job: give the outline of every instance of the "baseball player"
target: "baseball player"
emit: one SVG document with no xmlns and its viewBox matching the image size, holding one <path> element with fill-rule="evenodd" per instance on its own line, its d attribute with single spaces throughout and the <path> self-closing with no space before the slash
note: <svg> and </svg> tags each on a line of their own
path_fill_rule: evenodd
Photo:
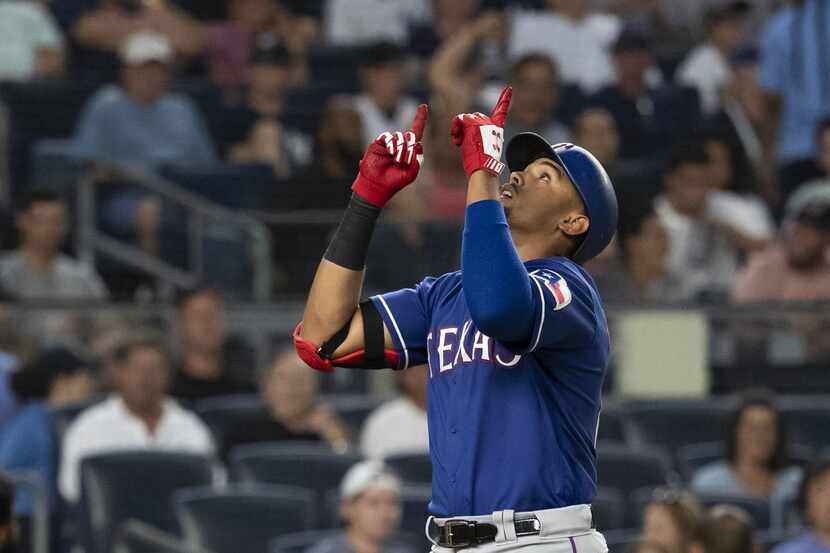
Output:
<svg viewBox="0 0 830 553">
<path fill-rule="evenodd" d="M 317 271 L 302 320 L 293 334 L 298 354 L 313 368 L 330 372 L 335 366 L 402 369 L 426 362 L 429 367 L 428 404 L 429 436 L 433 470 L 432 497 L 427 531 L 436 553 L 460 550 L 482 553 L 494 551 L 605 553 L 605 539 L 593 529 L 590 505 L 596 490 L 595 446 L 603 381 L 609 356 L 609 335 L 602 304 L 591 277 L 579 266 L 606 248 L 616 229 L 617 201 L 607 173 L 588 151 L 570 144 L 551 145 L 534 133 L 520 133 L 509 142 L 504 156 L 511 172 L 508 182 L 501 185 L 503 130 L 512 90 L 505 88 L 492 114 L 460 114 L 452 120 L 451 135 L 460 149 L 469 179 L 460 271 L 421 281 L 416 287 L 375 296 L 359 304 L 365 259 L 375 221 L 386 201 L 416 178 L 422 158 L 421 138 L 428 108 L 420 105 L 410 131 L 383 133 L 368 147 L 353 185 L 353 197 Z"/>
</svg>

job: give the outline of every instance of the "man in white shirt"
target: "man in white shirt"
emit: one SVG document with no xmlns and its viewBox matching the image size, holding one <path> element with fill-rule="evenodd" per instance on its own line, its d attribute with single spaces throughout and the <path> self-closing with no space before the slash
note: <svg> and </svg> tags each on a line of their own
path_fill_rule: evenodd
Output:
<svg viewBox="0 0 830 553">
<path fill-rule="evenodd" d="M 363 141 L 367 145 L 382 133 L 391 128 L 408 128 L 417 108 L 416 100 L 404 95 L 405 80 L 403 73 L 404 54 L 401 48 L 391 42 L 378 42 L 367 48 L 361 72 L 363 92 L 354 98 L 353 107 L 361 116 Z"/>
<path fill-rule="evenodd" d="M 326 39 L 331 44 L 353 46 L 379 40 L 386 40 L 402 45 L 406 43 L 411 23 L 428 22 L 430 14 L 430 3 L 426 0 L 328 0 L 325 7 Z"/>
<path fill-rule="evenodd" d="M 655 201 L 655 210 L 668 233 L 670 246 L 668 264 L 670 273 L 678 282 L 684 297 L 696 297 L 703 300 L 724 298 L 730 289 L 738 267 L 739 253 L 750 244 L 754 245 L 772 238 L 772 231 L 767 221 L 758 221 L 750 211 L 743 209 L 731 194 L 714 190 L 711 184 L 709 159 L 702 144 L 698 143 L 679 144 L 671 153 L 663 179 L 666 192 Z"/>
<path fill-rule="evenodd" d="M 513 17 L 508 47 L 510 57 L 515 60 L 527 53 L 538 52 L 547 54 L 557 62 L 563 82 L 580 86 L 585 93 L 591 93 L 614 81 L 614 70 L 610 50 L 621 30 L 621 23 L 618 17 L 605 13 L 590 12 L 587 0 L 547 0 L 548 12 L 518 12 Z"/>
<path fill-rule="evenodd" d="M 427 454 L 429 450 L 426 407 L 427 395 L 427 366 L 421 365 L 397 372 L 398 385 L 401 392 L 400 396 L 381 405 L 367 418 L 362 432 L 360 445 L 362 454 L 368 458 L 380 459 L 397 454 L 422 453 Z"/>
<path fill-rule="evenodd" d="M 677 79 L 679 83 L 692 86 L 698 89 L 704 113 L 712 115 L 718 112 L 721 102 L 721 92 L 731 79 L 729 61 L 745 39 L 746 18 L 750 9 L 748 2 L 742 1 L 731 1 L 726 4 L 712 8 L 705 14 L 705 23 L 707 31 L 707 39 L 691 51 L 677 70 Z"/>
<path fill-rule="evenodd" d="M 25 81 L 32 79 L 54 77 L 63 73 L 65 62 L 63 38 L 56 22 L 42 2 L 29 0 L 7 0 L 0 3 L 0 35 L 3 39 L 0 43 L 0 80 Z"/>
<path fill-rule="evenodd" d="M 85 410 L 69 427 L 64 437 L 59 478 L 59 489 L 64 498 L 73 502 L 78 500 L 80 495 L 80 466 L 83 459 L 97 453 L 133 450 L 165 450 L 206 454 L 214 452 L 208 428 L 193 414 L 182 408 L 166 394 L 169 378 L 169 357 L 160 340 L 150 335 L 141 335 L 122 344 L 116 352 L 114 378 L 116 393 L 101 403 Z"/>
</svg>

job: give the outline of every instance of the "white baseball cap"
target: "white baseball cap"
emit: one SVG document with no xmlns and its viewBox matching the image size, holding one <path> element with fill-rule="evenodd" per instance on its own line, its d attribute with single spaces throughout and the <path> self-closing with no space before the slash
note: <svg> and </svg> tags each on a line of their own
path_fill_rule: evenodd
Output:
<svg viewBox="0 0 830 553">
<path fill-rule="evenodd" d="M 341 498 L 354 498 L 371 488 L 379 488 L 391 491 L 396 493 L 400 493 L 401 483 L 398 477 L 390 471 L 382 462 L 375 460 L 369 460 L 360 462 L 354 465 L 348 470 L 341 483 L 340 490 Z"/>
<path fill-rule="evenodd" d="M 173 57 L 173 48 L 169 39 L 164 35 L 160 33 L 149 31 L 139 31 L 129 35 L 123 43 L 120 51 L 120 55 L 123 62 L 127 64 L 140 64 L 150 62 L 158 62 L 166 64 L 171 62 Z"/>
</svg>

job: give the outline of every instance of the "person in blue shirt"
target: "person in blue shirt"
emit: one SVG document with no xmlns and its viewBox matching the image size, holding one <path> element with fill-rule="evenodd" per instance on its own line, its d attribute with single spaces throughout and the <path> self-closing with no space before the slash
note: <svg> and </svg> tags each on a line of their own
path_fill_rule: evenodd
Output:
<svg viewBox="0 0 830 553">
<path fill-rule="evenodd" d="M 94 382 L 88 370 L 88 363 L 69 350 L 62 348 L 53 348 L 42 353 L 35 362 L 16 371 L 11 376 L 11 387 L 21 407 L 15 416 L 0 432 L 0 470 L 33 473 L 40 478 L 49 494 L 50 506 L 54 505 L 56 494 L 55 448 L 50 409 L 87 400 L 94 389 Z M 29 490 L 22 488 L 15 495 L 14 514 L 25 521 L 33 514 L 34 500 Z"/>
<path fill-rule="evenodd" d="M 596 440 L 601 404 L 601 389 L 608 365 L 609 334 L 602 303 L 591 278 L 580 265 L 605 249 L 616 229 L 617 202 L 608 176 L 590 152 L 571 144 L 551 145 L 536 133 L 521 133 L 512 139 L 504 152 L 511 171 L 508 183 L 501 184 L 504 125 L 513 89 L 505 88 L 491 116 L 478 113 L 455 116 L 450 133 L 461 151 L 468 182 L 461 271 L 423 280 L 413 288 L 382 294 L 359 303 L 367 250 L 374 223 L 385 202 L 416 178 L 422 159 L 421 137 L 428 107 L 419 107 L 410 132 L 383 132 L 368 148 L 352 188 L 353 197 L 316 273 L 301 322 L 293 334 L 298 355 L 314 369 L 331 371 L 335 366 L 402 369 L 422 363 L 428 364 L 428 426 L 433 475 L 428 532 L 434 551 L 471 550 L 487 552 L 507 547 L 525 552 L 605 553 L 605 539 L 593 529 L 590 505 L 596 491 Z"/>
<path fill-rule="evenodd" d="M 807 528 L 800 536 L 790 541 L 784 542 L 773 549 L 771 553 L 830 553 L 830 457 L 824 457 L 815 461 L 807 470 L 801 486 L 798 503 L 803 515 Z"/>
</svg>

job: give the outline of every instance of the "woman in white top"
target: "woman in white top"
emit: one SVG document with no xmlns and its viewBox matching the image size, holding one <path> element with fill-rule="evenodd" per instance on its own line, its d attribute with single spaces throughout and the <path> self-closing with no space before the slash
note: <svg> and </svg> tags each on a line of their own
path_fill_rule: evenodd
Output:
<svg viewBox="0 0 830 553">
<path fill-rule="evenodd" d="M 694 492 L 754 498 L 781 500 L 796 496 L 801 476 L 801 469 L 790 465 L 787 456 L 787 442 L 783 419 L 771 398 L 762 393 L 753 393 L 744 397 L 731 420 L 726 441 L 726 458 L 703 467 L 695 473 L 691 486 Z"/>
</svg>

